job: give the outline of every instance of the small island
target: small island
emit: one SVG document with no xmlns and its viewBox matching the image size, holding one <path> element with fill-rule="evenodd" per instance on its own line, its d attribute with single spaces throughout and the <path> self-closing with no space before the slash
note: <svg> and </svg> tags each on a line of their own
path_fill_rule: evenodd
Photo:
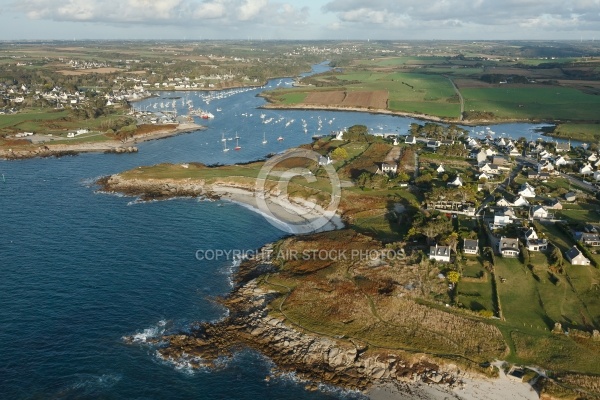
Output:
<svg viewBox="0 0 600 400">
<path fill-rule="evenodd" d="M 224 321 L 198 324 L 189 332 L 160 337 L 159 353 L 167 360 L 184 360 L 195 367 L 210 366 L 220 357 L 228 356 L 241 347 L 251 347 L 273 359 L 279 372 L 295 371 L 313 390 L 320 382 L 373 393 L 390 385 L 400 391 L 415 390 L 419 385 L 430 384 L 447 395 L 491 382 L 498 387 L 513 384 L 507 391 L 533 390 L 546 398 L 599 398 L 600 314 L 597 299 L 600 288 L 598 219 L 600 206 L 597 188 L 583 169 L 598 149 L 558 146 L 551 142 L 470 137 L 460 127 L 413 123 L 408 136 L 370 134 L 367 127 L 359 124 L 301 147 L 320 156 L 317 160 L 300 157 L 292 149 L 273 169 L 259 190 L 256 183 L 269 159 L 241 165 L 209 166 L 198 163 L 169 164 L 141 167 L 99 179 L 100 190 L 141 197 L 145 200 L 185 197 L 232 200 L 256 208 L 257 198 L 265 199 L 284 223 L 302 223 L 289 214 L 309 220 L 326 208 L 333 194 L 328 169 L 333 168 L 338 176 L 341 193 L 334 221 L 320 232 L 287 236 L 240 261 L 233 292 L 221 301 L 230 311 Z M 277 183 L 289 170 L 304 171 L 290 179 L 284 192 Z M 283 206 L 293 204 L 294 212 Z"/>
</svg>

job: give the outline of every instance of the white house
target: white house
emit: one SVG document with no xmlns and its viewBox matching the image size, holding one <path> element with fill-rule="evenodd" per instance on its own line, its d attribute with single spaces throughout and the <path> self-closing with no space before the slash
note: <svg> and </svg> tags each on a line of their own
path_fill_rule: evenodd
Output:
<svg viewBox="0 0 600 400">
<path fill-rule="evenodd" d="M 570 163 L 565 157 L 561 156 L 556 159 L 555 158 L 554 165 L 557 167 L 569 164 Z"/>
<path fill-rule="evenodd" d="M 497 207 L 498 206 L 503 207 L 508 207 L 513 205 L 507 200 L 503 197 L 496 202 Z"/>
<path fill-rule="evenodd" d="M 529 183 L 525 182 L 521 187 L 521 189 L 517 192 L 520 196 L 528 198 L 532 198 L 536 196 L 535 191 L 535 190 Z"/>
<path fill-rule="evenodd" d="M 335 133 L 335 138 L 332 140 L 337 140 L 341 141 L 345 140 L 343 138 L 345 132 L 344 130 L 340 130 L 333 133 Z"/>
<path fill-rule="evenodd" d="M 547 218 L 548 216 L 548 212 L 543 206 L 539 205 L 532 207 L 531 212 L 531 217 L 534 218 Z"/>
<path fill-rule="evenodd" d="M 484 172 L 478 175 L 478 180 L 485 179 L 485 180 L 489 180 L 493 178 L 493 175 L 489 175 Z"/>
<path fill-rule="evenodd" d="M 519 207 L 526 207 L 530 205 L 530 204 L 525 197 L 521 195 L 512 203 L 512 206 Z"/>
<path fill-rule="evenodd" d="M 480 167 L 479 171 L 483 173 L 496 175 L 500 173 L 500 172 L 496 165 L 487 163 L 486 163 L 481 167 Z"/>
<path fill-rule="evenodd" d="M 498 244 L 498 249 L 500 253 L 503 257 L 517 257 L 520 253 L 519 245 L 518 243 L 518 239 L 502 237 Z"/>
<path fill-rule="evenodd" d="M 584 175 L 588 175 L 593 173 L 593 167 L 588 163 L 581 168 L 580 167 L 579 173 Z"/>
<path fill-rule="evenodd" d="M 567 202 L 572 202 L 576 201 L 576 194 L 573 192 L 569 192 L 565 194 L 564 197 Z"/>
<path fill-rule="evenodd" d="M 478 153 L 476 157 L 478 165 L 482 165 L 482 164 L 486 163 L 488 155 L 484 149 L 481 149 L 479 153 Z"/>
<path fill-rule="evenodd" d="M 537 234 L 534 228 L 529 228 L 525 233 L 526 247 L 531 251 L 545 251 L 548 247 L 548 243 L 547 239 L 540 239 Z"/>
<path fill-rule="evenodd" d="M 405 144 L 416 144 L 416 140 L 415 136 L 410 135 L 405 138 Z"/>
<path fill-rule="evenodd" d="M 328 155 L 326 156 L 320 156 L 318 162 L 318 163 L 320 166 L 324 166 L 329 165 L 333 163 L 333 161 Z"/>
<path fill-rule="evenodd" d="M 429 140 L 426 145 L 426 147 L 431 149 L 435 150 L 441 146 L 441 141 L 437 140 Z"/>
<path fill-rule="evenodd" d="M 444 169 L 442 164 L 440 164 L 440 165 L 436 170 L 438 174 L 444 173 L 445 171 L 445 169 Z"/>
<path fill-rule="evenodd" d="M 593 175 L 594 180 L 599 181 L 600 181 L 600 170 L 596 171 L 595 171 Z"/>
<path fill-rule="evenodd" d="M 463 183 L 460 177 L 458 175 L 454 180 L 448 183 L 448 185 L 458 187 L 462 187 L 463 185 Z"/>
<path fill-rule="evenodd" d="M 477 254 L 479 249 L 478 246 L 478 240 L 476 239 L 464 239 L 463 248 L 464 253 L 467 254 Z"/>
<path fill-rule="evenodd" d="M 385 163 L 381 163 L 376 173 L 381 174 L 396 174 L 397 170 L 397 165 L 395 164 L 390 164 L 383 162 Z"/>
<path fill-rule="evenodd" d="M 590 260 L 585 257 L 576 245 L 574 245 L 571 249 L 565 252 L 565 256 L 569 262 L 573 265 L 590 265 Z"/>
<path fill-rule="evenodd" d="M 557 153 L 560 152 L 566 152 L 570 151 L 571 145 L 570 147 L 570 142 L 557 142 L 555 147 Z"/>
<path fill-rule="evenodd" d="M 541 163 L 538 164 L 538 173 L 545 172 L 552 172 L 555 170 L 555 166 L 548 160 L 546 160 Z"/>
<path fill-rule="evenodd" d="M 544 149 L 539 154 L 539 158 L 544 159 L 550 158 L 552 155 L 552 154 L 548 152 L 548 151 Z"/>
<path fill-rule="evenodd" d="M 486 153 L 487 157 L 492 157 L 498 153 L 494 150 L 489 148 L 487 150 L 486 148 Z"/>
<path fill-rule="evenodd" d="M 446 246 L 438 246 L 437 244 L 434 246 L 430 246 L 430 252 L 429 259 L 432 260 L 436 260 L 442 262 L 450 262 L 450 255 L 451 251 L 450 247 Z"/>
<path fill-rule="evenodd" d="M 508 225 L 512 224 L 512 219 L 510 215 L 499 214 L 495 214 L 494 217 L 493 225 L 491 227 L 492 230 L 498 229 Z"/>
<path fill-rule="evenodd" d="M 598 161 L 598 158 L 596 154 L 592 153 L 587 159 L 589 160 L 587 161 L 594 162 Z"/>
</svg>

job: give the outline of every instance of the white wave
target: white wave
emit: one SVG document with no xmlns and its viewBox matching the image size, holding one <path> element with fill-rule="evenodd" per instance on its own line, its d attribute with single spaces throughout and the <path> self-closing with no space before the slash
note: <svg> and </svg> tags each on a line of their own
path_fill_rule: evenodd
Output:
<svg viewBox="0 0 600 400">
<path fill-rule="evenodd" d="M 135 343 L 148 343 L 148 340 L 151 339 L 157 338 L 163 335 L 166 329 L 167 321 L 165 320 L 160 320 L 156 325 L 145 329 L 141 332 L 136 333 L 133 335 L 127 337 L 123 337 L 123 340 L 128 339 Z"/>
<path fill-rule="evenodd" d="M 85 374 L 87 375 L 81 376 L 80 380 L 72 385 L 70 389 L 79 391 L 90 392 L 94 392 L 100 389 L 107 389 L 112 387 L 119 382 L 122 378 L 122 374 L 115 374 L 89 375 Z"/>
<path fill-rule="evenodd" d="M 165 364 L 172 366 L 176 370 L 185 374 L 189 375 L 193 375 L 197 372 L 210 372 L 209 367 L 205 363 L 203 359 L 197 356 L 193 356 L 183 352 L 181 356 L 177 359 L 170 357 L 165 357 L 157 350 L 155 354 L 156 359 Z"/>
</svg>

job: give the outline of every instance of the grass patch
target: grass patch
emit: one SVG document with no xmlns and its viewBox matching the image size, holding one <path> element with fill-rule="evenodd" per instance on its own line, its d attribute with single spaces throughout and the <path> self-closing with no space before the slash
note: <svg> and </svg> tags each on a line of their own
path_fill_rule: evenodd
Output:
<svg viewBox="0 0 600 400">
<path fill-rule="evenodd" d="M 461 92 L 465 100 L 465 111 L 471 111 L 492 112 L 497 118 L 512 118 L 542 120 L 568 119 L 573 120 L 597 120 L 597 110 L 600 106 L 600 97 L 584 93 L 576 89 L 564 87 L 514 87 L 504 86 L 489 88 L 463 88 Z"/>
</svg>

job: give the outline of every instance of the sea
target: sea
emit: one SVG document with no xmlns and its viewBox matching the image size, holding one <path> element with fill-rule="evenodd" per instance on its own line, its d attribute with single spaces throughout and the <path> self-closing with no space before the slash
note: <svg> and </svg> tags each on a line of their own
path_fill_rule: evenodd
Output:
<svg viewBox="0 0 600 400">
<path fill-rule="evenodd" d="M 243 349 L 214 369 L 193 370 L 186 362 L 160 359 L 151 341 L 164 333 L 186 332 L 199 321 L 217 321 L 228 314 L 214 299 L 229 294 L 236 262 L 226 257 L 198 260 L 197 251 L 253 250 L 287 235 L 255 212 L 234 203 L 187 198 L 164 201 L 141 202 L 137 199 L 99 192 L 94 182 L 100 177 L 148 164 L 200 162 L 207 164 L 230 164 L 247 162 L 309 142 L 314 134 L 325 134 L 357 124 L 367 125 L 373 132 L 405 134 L 415 119 L 355 112 L 259 109 L 266 101 L 256 95 L 266 89 L 292 86 L 292 79 L 273 79 L 263 87 L 206 92 L 164 92 L 135 104 L 135 108 L 158 112 L 175 108 L 181 116 L 191 106 L 213 112 L 215 119 L 197 121 L 208 129 L 140 144 L 138 154 L 96 154 L 0 162 L 0 399 L 314 399 L 364 398 L 360 394 L 326 386 L 310 392 L 294 373 L 271 376 L 274 365 L 259 353 Z M 512 123 L 492 127 L 498 136 L 537 138 L 539 125 Z M 310 74 L 327 70 L 327 63 L 315 65 Z M 225 143 L 233 149 L 236 135 L 240 150 L 224 152 Z M 134 344 L 125 343 L 125 336 L 135 336 Z"/>
</svg>

